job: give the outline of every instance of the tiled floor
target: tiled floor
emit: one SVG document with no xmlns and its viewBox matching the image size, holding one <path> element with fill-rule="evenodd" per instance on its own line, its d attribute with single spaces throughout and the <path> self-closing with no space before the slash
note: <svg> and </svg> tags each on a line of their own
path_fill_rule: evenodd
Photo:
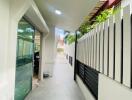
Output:
<svg viewBox="0 0 132 100">
<path fill-rule="evenodd" d="M 27 96 L 26 100 L 85 100 L 84 97 L 81 92 L 79 88 L 75 82 L 74 83 L 73 76 L 73 70 L 66 61 L 62 55 L 58 55 L 56 59 L 56 64 L 55 62 L 54 68 L 53 77 L 48 79 L 46 79 L 42 82 L 41 82 L 39 87 L 35 89 Z"/>
</svg>

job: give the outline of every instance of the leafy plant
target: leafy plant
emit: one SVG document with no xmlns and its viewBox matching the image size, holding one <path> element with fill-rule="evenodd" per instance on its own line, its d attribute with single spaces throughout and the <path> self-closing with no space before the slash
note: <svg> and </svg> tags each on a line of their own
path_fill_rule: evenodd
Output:
<svg viewBox="0 0 132 100">
<path fill-rule="evenodd" d="M 83 23 L 80 27 L 79 30 L 82 34 L 82 35 L 78 37 L 81 38 L 81 36 L 87 33 L 95 27 L 96 25 L 105 21 L 113 14 L 114 9 L 112 8 L 109 9 L 107 9 L 103 11 L 97 16 L 96 16 L 94 20 L 87 22 Z"/>
<path fill-rule="evenodd" d="M 95 23 L 100 23 L 106 21 L 113 13 L 113 8 L 109 8 L 111 9 L 107 9 L 101 12 L 100 15 L 96 16 L 95 21 Z"/>
<path fill-rule="evenodd" d="M 68 34 L 65 39 L 65 41 L 69 44 L 73 43 L 74 41 L 75 43 L 76 36 L 73 34 Z"/>
<path fill-rule="evenodd" d="M 90 29 L 91 31 L 91 25 L 89 23 L 85 23 L 83 24 L 82 24 L 80 28 L 79 29 L 79 30 L 83 35 L 89 31 Z"/>
<path fill-rule="evenodd" d="M 120 10 L 122 9 L 120 8 L 116 9 L 113 8 L 107 9 L 103 11 L 97 16 L 96 15 L 95 19 L 88 22 L 85 22 L 80 26 L 79 31 L 81 33 L 77 34 L 77 39 L 81 38 L 82 36 L 90 31 L 96 27 L 96 25 L 101 23 L 105 21 L 112 15 L 116 13 Z M 66 38 L 66 40 L 68 43 L 69 44 L 73 43 L 75 40 L 76 36 L 74 35 L 69 34 Z"/>
</svg>

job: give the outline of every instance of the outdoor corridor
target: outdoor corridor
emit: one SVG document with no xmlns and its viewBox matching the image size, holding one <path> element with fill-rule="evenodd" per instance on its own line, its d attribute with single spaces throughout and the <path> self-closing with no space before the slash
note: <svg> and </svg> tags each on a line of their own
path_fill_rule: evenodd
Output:
<svg viewBox="0 0 132 100">
<path fill-rule="evenodd" d="M 53 73 L 53 77 L 46 79 L 44 79 L 44 81 L 40 83 L 39 87 L 35 89 L 29 94 L 25 100 L 85 100 L 83 94 L 82 95 L 81 91 L 75 82 L 74 83 L 73 76 L 73 68 L 69 65 L 64 57 L 64 55 L 60 54 L 62 55 L 57 55 L 56 61 L 54 67 Z"/>
</svg>

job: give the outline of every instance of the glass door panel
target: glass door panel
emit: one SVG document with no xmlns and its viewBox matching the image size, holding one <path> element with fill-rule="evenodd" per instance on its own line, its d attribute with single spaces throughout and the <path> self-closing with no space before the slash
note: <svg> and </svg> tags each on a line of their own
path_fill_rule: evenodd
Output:
<svg viewBox="0 0 132 100">
<path fill-rule="evenodd" d="M 21 19 L 18 25 L 18 37 L 17 42 L 18 40 L 17 47 L 17 51 L 16 68 L 16 72 L 15 89 L 15 100 L 24 100 L 24 99 L 29 92 L 31 91 L 32 87 L 32 83 L 33 67 L 33 63 L 34 41 L 34 29 L 26 20 L 22 19 Z"/>
</svg>

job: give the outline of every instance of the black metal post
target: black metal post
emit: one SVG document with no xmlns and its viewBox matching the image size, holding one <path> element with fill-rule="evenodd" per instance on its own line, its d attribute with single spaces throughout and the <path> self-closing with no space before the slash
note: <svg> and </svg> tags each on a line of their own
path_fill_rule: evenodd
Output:
<svg viewBox="0 0 132 100">
<path fill-rule="evenodd" d="M 74 80 L 76 81 L 77 68 L 76 56 L 77 52 L 77 30 L 75 33 L 76 36 L 75 41 L 75 50 L 74 63 Z"/>
</svg>

